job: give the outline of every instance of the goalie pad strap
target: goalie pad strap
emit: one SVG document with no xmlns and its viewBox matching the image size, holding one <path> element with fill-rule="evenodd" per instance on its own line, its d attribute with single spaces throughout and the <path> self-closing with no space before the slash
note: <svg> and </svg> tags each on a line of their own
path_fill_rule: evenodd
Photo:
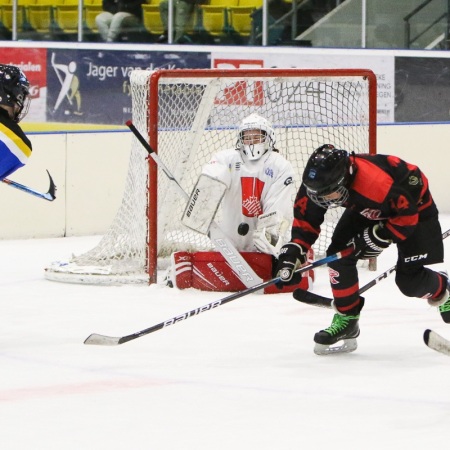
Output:
<svg viewBox="0 0 450 450">
<path fill-rule="evenodd" d="M 181 221 L 186 227 L 203 234 L 207 234 L 217 212 L 218 208 L 227 188 L 227 186 L 221 181 L 204 174 L 201 174 L 193 190 L 185 208 Z"/>
</svg>

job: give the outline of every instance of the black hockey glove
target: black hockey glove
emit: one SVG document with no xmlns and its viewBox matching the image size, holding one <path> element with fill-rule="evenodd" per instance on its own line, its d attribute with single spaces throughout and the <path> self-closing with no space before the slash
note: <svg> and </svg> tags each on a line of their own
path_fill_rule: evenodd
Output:
<svg viewBox="0 0 450 450">
<path fill-rule="evenodd" d="M 383 250 L 387 248 L 392 242 L 391 240 L 380 238 L 380 232 L 383 228 L 381 224 L 377 223 L 376 225 L 366 228 L 348 243 L 348 245 L 353 245 L 354 249 L 353 255 L 359 259 L 368 259 L 376 257 L 381 254 Z"/>
<path fill-rule="evenodd" d="M 307 257 L 305 249 L 298 244 L 290 242 L 292 243 L 285 244 L 281 249 L 279 254 L 277 267 L 276 271 L 277 275 L 280 279 L 280 283 L 277 283 L 277 287 L 282 288 L 284 284 L 296 284 L 300 282 L 301 274 L 294 276 L 296 269 L 307 262 Z"/>
</svg>

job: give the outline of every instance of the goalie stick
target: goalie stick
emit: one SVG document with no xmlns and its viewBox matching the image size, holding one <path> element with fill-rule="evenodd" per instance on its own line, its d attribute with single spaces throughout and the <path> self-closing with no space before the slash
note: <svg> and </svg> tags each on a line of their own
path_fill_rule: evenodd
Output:
<svg viewBox="0 0 450 450">
<path fill-rule="evenodd" d="M 83 344 L 90 345 L 116 346 L 154 332 L 209 310 L 213 309 L 276 283 L 280 281 L 280 276 L 274 278 L 230 295 L 226 297 L 197 308 L 185 313 L 171 318 L 165 321 L 138 332 L 120 337 L 112 337 L 94 333 L 89 336 Z M 298 273 L 302 273 L 317 267 L 347 256 L 353 252 L 353 247 L 348 247 L 342 251 L 319 260 L 302 267 L 295 271 Z"/>
<path fill-rule="evenodd" d="M 210 226 L 209 236 L 215 247 L 222 255 L 242 282 L 247 288 L 259 285 L 263 281 L 253 270 L 236 249 L 230 241 L 224 234 L 218 225 L 213 221 Z M 174 182 L 180 193 L 186 200 L 189 200 L 189 196 L 180 184 L 165 165 L 134 125 L 130 119 L 126 124 L 130 129 L 155 162 L 163 171 L 168 178 Z"/>
<path fill-rule="evenodd" d="M 430 329 L 426 329 L 423 336 L 425 344 L 430 348 L 436 351 L 445 355 L 450 356 L 450 341 L 446 339 L 437 333 Z"/>
<path fill-rule="evenodd" d="M 52 201 L 56 198 L 55 194 L 56 190 L 56 187 L 52 178 L 48 170 L 47 169 L 47 173 L 49 177 L 50 184 L 48 192 L 44 193 L 35 190 L 22 184 L 16 182 L 5 178 L 1 181 L 6 184 L 12 187 L 37 197 L 44 199 L 48 201 Z"/>
<path fill-rule="evenodd" d="M 307 291 L 298 289 L 294 291 L 293 296 L 295 299 L 303 303 L 310 305 L 329 309 L 332 308 L 332 303 L 333 299 L 328 297 L 323 296 Z M 384 272 L 358 290 L 359 294 L 361 295 L 384 279 L 386 278 L 396 270 L 396 265 L 395 265 Z M 450 234 L 450 229 L 442 234 L 442 240 L 446 239 Z"/>
</svg>

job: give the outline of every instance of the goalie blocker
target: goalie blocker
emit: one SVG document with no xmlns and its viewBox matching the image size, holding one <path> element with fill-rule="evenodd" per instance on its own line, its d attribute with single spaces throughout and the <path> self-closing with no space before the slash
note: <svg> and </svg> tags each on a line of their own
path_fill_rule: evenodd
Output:
<svg viewBox="0 0 450 450">
<path fill-rule="evenodd" d="M 182 223 L 187 227 L 202 234 L 207 234 L 213 221 L 223 197 L 227 188 L 226 184 L 218 180 L 207 175 L 201 174 L 192 192 L 182 217 Z"/>
<path fill-rule="evenodd" d="M 180 251 L 172 254 L 171 259 L 170 278 L 174 286 L 180 289 L 194 288 L 204 291 L 234 292 L 243 290 L 245 287 L 219 252 L 188 252 Z M 241 254 L 245 260 L 260 278 L 266 281 L 271 279 L 275 276 L 274 271 L 276 267 L 276 260 L 272 255 L 255 252 L 242 252 Z M 265 294 L 292 292 L 296 289 L 311 290 L 313 285 L 314 277 L 314 270 L 312 269 L 303 274 L 300 283 L 292 286 L 286 285 L 280 289 L 274 285 L 269 286 L 263 290 Z M 312 254 L 309 252 L 308 257 L 312 260 Z"/>
</svg>

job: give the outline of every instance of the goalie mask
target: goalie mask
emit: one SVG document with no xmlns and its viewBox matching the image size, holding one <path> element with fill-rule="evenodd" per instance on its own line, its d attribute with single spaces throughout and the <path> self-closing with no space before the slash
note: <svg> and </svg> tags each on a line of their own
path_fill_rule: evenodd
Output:
<svg viewBox="0 0 450 450">
<path fill-rule="evenodd" d="M 340 206 L 346 202 L 349 196 L 348 187 L 354 175 L 354 166 L 351 164 L 350 157 L 347 151 L 334 148 L 332 144 L 325 144 L 315 150 L 309 159 L 304 172 L 302 181 L 306 188 L 308 197 L 315 203 L 324 208 L 332 208 Z"/>
<path fill-rule="evenodd" d="M 27 114 L 30 102 L 29 93 L 29 83 L 24 73 L 16 66 L 0 64 L 0 105 L 3 105 L 12 108 L 10 115 L 11 119 L 18 123 Z"/>
<path fill-rule="evenodd" d="M 241 153 L 244 161 L 257 161 L 265 154 L 274 149 L 275 141 L 275 132 L 270 123 L 263 117 L 255 113 L 254 113 L 243 120 L 239 128 L 237 148 Z"/>
</svg>

